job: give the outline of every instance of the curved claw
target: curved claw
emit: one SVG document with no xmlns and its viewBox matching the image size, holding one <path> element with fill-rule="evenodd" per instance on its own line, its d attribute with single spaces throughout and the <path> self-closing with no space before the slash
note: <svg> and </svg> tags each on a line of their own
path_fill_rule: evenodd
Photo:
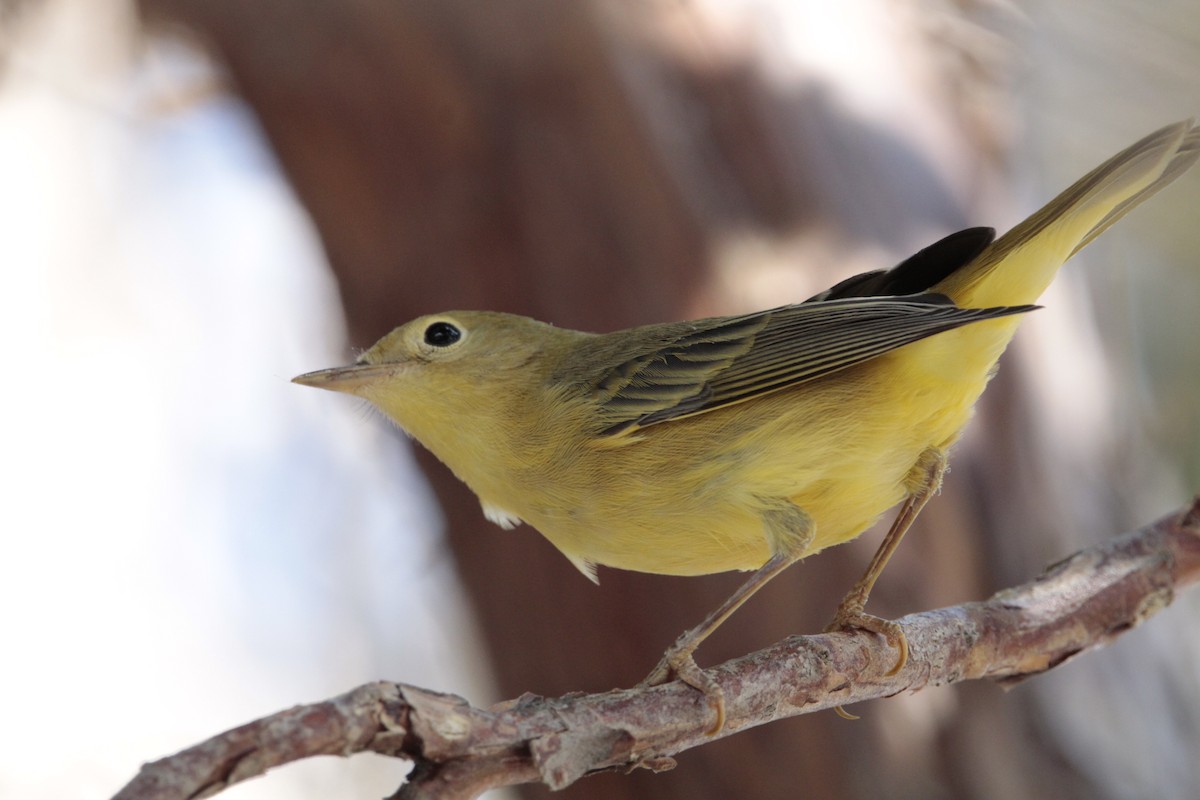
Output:
<svg viewBox="0 0 1200 800">
<path fill-rule="evenodd" d="M 845 710 L 844 707 L 839 705 L 833 708 L 834 712 L 840 717 L 849 721 L 856 721 L 862 718 Z"/>
<path fill-rule="evenodd" d="M 888 678 L 899 673 L 907 663 L 909 656 L 909 648 L 907 638 L 901 626 L 893 621 L 885 621 L 892 629 L 890 636 L 888 632 L 880 631 L 888 640 L 889 644 L 898 649 L 897 663 L 885 674 Z"/>
</svg>

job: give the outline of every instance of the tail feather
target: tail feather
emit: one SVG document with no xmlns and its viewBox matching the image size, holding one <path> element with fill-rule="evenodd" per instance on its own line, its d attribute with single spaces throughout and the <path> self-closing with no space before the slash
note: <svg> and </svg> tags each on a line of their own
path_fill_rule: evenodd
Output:
<svg viewBox="0 0 1200 800">
<path fill-rule="evenodd" d="M 1129 150 L 1134 150 L 1144 144 L 1151 174 L 1157 167 L 1158 177 L 1116 206 L 1077 244 L 1068 257 L 1072 256 L 1088 244 L 1133 208 L 1173 181 L 1191 167 L 1200 157 L 1200 126 L 1196 126 L 1192 119 L 1165 128 L 1151 135 Z M 1118 172 L 1124 172 L 1118 162 L 1120 155 L 1095 170 L 1100 173 L 1106 167 Z M 1137 172 L 1133 168 L 1128 172 Z"/>
<path fill-rule="evenodd" d="M 1034 302 L 1053 278 L 1060 266 L 1125 214 L 1190 168 L 1200 156 L 1200 128 L 1190 119 L 1158 130 L 1104 162 L 994 243 L 970 263 L 932 287 L 964 306 L 1016 305 Z"/>
</svg>

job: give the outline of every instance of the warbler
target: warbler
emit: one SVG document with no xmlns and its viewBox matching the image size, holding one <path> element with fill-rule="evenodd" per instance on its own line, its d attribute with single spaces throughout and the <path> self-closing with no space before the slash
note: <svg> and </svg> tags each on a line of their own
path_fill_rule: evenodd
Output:
<svg viewBox="0 0 1200 800">
<path fill-rule="evenodd" d="M 676 641 L 644 683 L 653 684 L 677 677 L 706 693 L 718 731 L 725 721 L 722 690 L 693 660 L 695 648 L 760 587 L 796 560 L 856 537 L 895 505 L 900 511 L 863 577 L 843 599 L 828 630 L 857 627 L 882 634 L 898 652 L 893 674 L 907 661 L 907 643 L 900 625 L 864 612 L 870 590 L 909 526 L 941 483 L 947 457 L 1016 329 L 1063 263 L 1119 218 L 1191 166 L 1200 154 L 1200 130 L 1189 120 L 1163 128 L 1116 154 L 998 240 L 991 228 L 969 228 L 933 244 L 894 268 L 851 277 L 805 302 L 753 313 L 650 325 L 602 334 L 575 331 L 504 313 L 459 310 L 420 317 L 390 332 L 350 365 L 301 375 L 294 382 L 356 395 L 375 405 L 452 469 L 479 496 L 485 516 L 502 527 L 530 523 L 593 582 L 597 565 L 675 576 L 742 570 L 755 572 L 727 601 Z"/>
</svg>

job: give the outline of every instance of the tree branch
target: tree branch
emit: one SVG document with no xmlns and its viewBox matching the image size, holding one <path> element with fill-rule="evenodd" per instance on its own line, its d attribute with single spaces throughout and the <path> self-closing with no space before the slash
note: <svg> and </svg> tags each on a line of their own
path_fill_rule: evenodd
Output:
<svg viewBox="0 0 1200 800">
<path fill-rule="evenodd" d="M 280 712 L 226 732 L 145 767 L 113 800 L 177 800 L 213 796 L 228 786 L 288 762 L 315 755 L 348 755 L 366 751 L 413 760 L 417 764 L 396 798 L 470 798 L 494 787 L 539 781 L 557 790 L 592 772 L 642 767 L 659 771 L 674 767 L 673 754 L 772 720 L 939 685 L 985 677 L 1008 685 L 1053 668 L 1083 651 L 1108 642 L 1170 604 L 1178 590 L 1200 579 L 1200 495 L 1191 505 L 1140 530 L 1076 554 L 1048 568 L 1040 578 L 982 601 L 913 615 L 901 619 L 910 645 L 910 659 L 899 675 L 885 676 L 895 657 L 881 637 L 863 631 L 790 637 L 771 647 L 715 667 L 711 672 L 725 692 L 728 718 L 717 738 L 705 735 L 711 715 L 701 694 L 678 682 L 655 687 L 548 698 L 526 695 L 484 710 L 456 696 L 391 682 L 370 683 L 333 699 Z"/>
</svg>

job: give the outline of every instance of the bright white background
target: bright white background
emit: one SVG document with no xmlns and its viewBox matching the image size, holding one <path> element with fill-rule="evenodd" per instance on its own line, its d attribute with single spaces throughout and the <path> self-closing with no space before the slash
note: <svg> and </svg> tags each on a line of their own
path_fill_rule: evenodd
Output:
<svg viewBox="0 0 1200 800">
<path fill-rule="evenodd" d="M 177 43 L 134 44 L 125 4 L 75 0 L 22 33 L 0 91 L 0 336 L 3 548 L 0 564 L 0 631 L 5 722 L 0 727 L 0 798 L 97 798 L 113 793 L 145 759 L 157 758 L 262 714 L 330 696 L 384 676 L 467 693 L 476 702 L 490 701 L 471 646 L 444 633 L 471 639 L 448 556 L 438 547 L 436 514 L 388 424 L 359 404 L 288 383 L 290 376 L 347 360 L 336 290 L 309 222 L 286 187 L 247 110 L 221 91 L 206 63 Z M 303 765 L 235 790 L 256 797 L 382 796 L 394 790 L 406 770 L 401 763 L 368 757 Z"/>
</svg>

